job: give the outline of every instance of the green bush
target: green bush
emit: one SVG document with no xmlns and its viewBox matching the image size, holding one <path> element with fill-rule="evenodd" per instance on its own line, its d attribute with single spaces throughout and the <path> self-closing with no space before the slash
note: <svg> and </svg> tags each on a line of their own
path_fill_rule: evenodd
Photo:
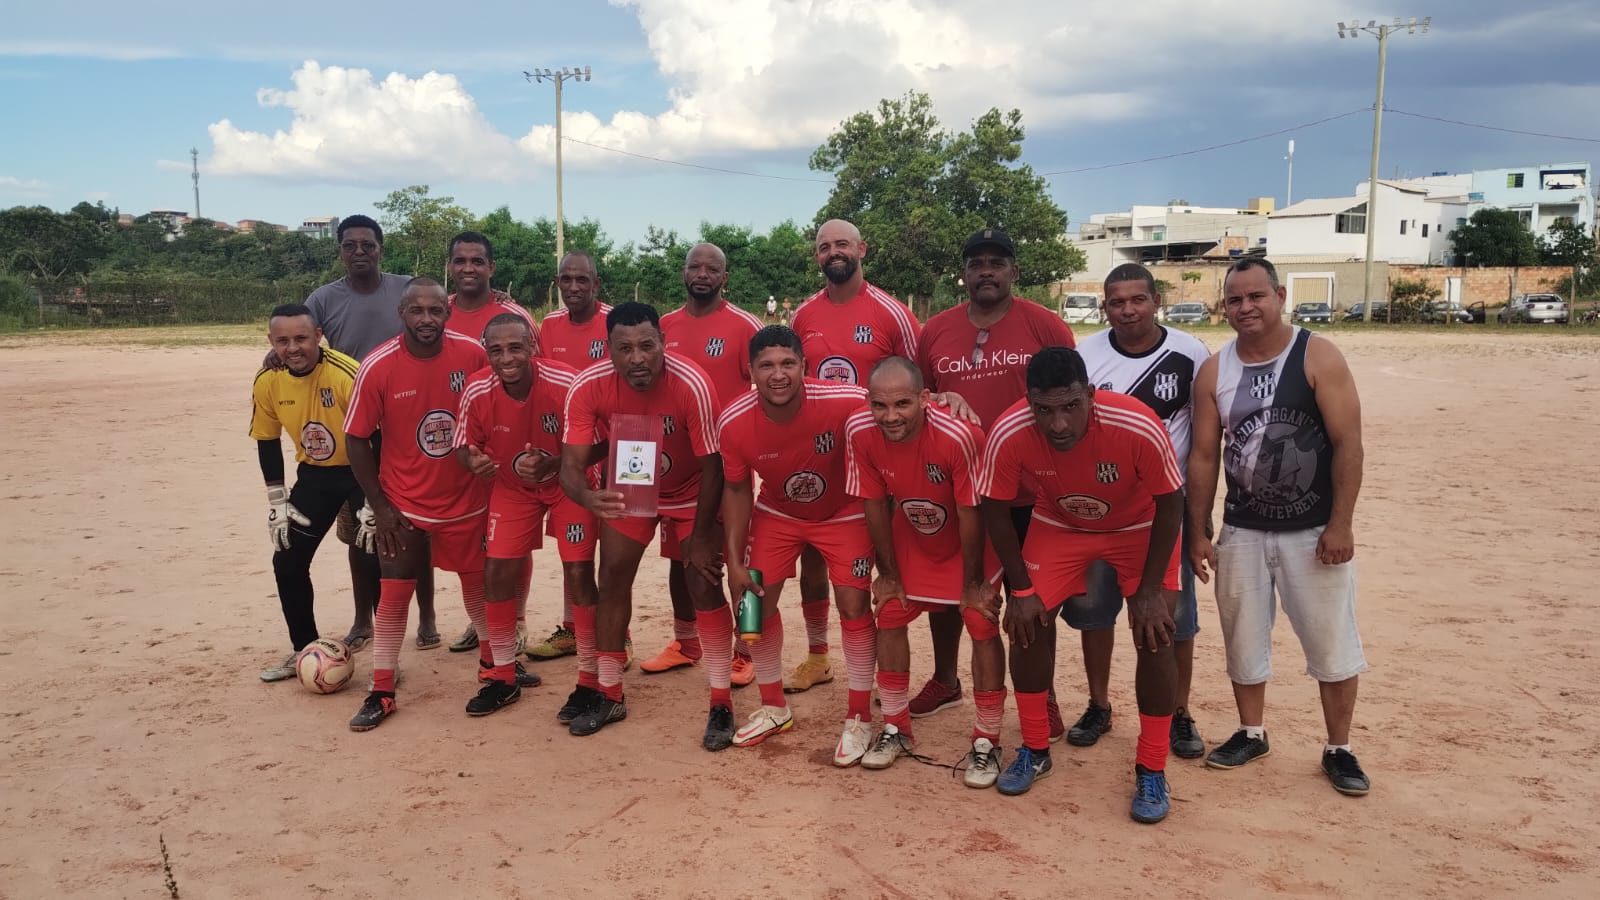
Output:
<svg viewBox="0 0 1600 900">
<path fill-rule="evenodd" d="M 8 319 L 25 319 L 30 312 L 37 314 L 37 306 L 27 282 L 20 278 L 8 275 L 0 275 L 0 315 Z"/>
</svg>

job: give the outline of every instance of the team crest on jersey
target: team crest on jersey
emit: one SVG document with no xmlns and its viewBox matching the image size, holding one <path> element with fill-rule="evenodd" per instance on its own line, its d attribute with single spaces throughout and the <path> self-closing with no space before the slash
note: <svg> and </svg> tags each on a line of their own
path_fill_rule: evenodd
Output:
<svg viewBox="0 0 1600 900">
<path fill-rule="evenodd" d="M 332 408 L 335 403 L 333 388 L 324 387 L 319 390 L 321 405 L 325 408 Z"/>
<path fill-rule="evenodd" d="M 1116 482 L 1119 478 L 1118 465 L 1114 462 L 1097 462 L 1096 467 L 1096 477 L 1099 482 L 1103 484 L 1111 484 Z"/>
<path fill-rule="evenodd" d="M 575 544 L 579 544 L 583 542 L 585 538 L 585 526 L 581 523 L 573 523 L 566 526 L 566 538 L 569 543 Z"/>
<path fill-rule="evenodd" d="M 320 462 L 325 461 L 332 457 L 336 450 L 336 441 L 328 428 L 319 422 L 308 422 L 303 428 L 300 438 L 301 446 L 307 457 L 314 461 Z"/>
<path fill-rule="evenodd" d="M 675 429 L 675 425 L 674 416 L 670 415 L 665 415 L 662 417 L 663 435 L 670 435 L 674 433 Z"/>
<path fill-rule="evenodd" d="M 1110 512 L 1110 504 L 1098 498 L 1084 494 L 1070 494 L 1057 499 L 1058 506 L 1068 515 L 1081 519 L 1092 521 L 1102 519 Z"/>
<path fill-rule="evenodd" d="M 941 484 L 946 480 L 947 476 L 943 469 L 939 466 L 935 464 L 930 463 L 926 465 L 926 474 L 928 481 L 932 484 Z"/>
<path fill-rule="evenodd" d="M 450 455 L 453 449 L 453 432 L 456 419 L 453 413 L 446 410 L 432 410 L 424 415 L 417 428 L 416 436 L 419 447 L 428 457 L 437 459 Z"/>
<path fill-rule="evenodd" d="M 854 331 L 854 341 L 859 344 L 868 344 L 872 343 L 872 327 L 869 325 L 856 325 Z"/>
<path fill-rule="evenodd" d="M 1176 399 L 1179 393 L 1179 376 L 1175 373 L 1157 373 L 1154 380 L 1153 391 L 1155 397 L 1163 401 L 1170 402 Z"/>
<path fill-rule="evenodd" d="M 831 430 L 820 434 L 814 435 L 814 446 L 815 452 L 819 455 L 831 452 L 835 445 L 834 434 Z"/>
<path fill-rule="evenodd" d="M 720 357 L 724 351 L 725 343 L 724 338 L 713 337 L 708 339 L 704 349 L 704 354 L 708 357 Z"/>
<path fill-rule="evenodd" d="M 826 489 L 826 483 L 820 474 L 809 470 L 796 473 L 785 480 L 783 487 L 784 494 L 790 501 L 798 503 L 811 503 L 821 498 Z"/>
<path fill-rule="evenodd" d="M 865 578 L 870 576 L 871 568 L 871 563 L 869 558 L 857 558 L 852 561 L 852 576 L 858 578 Z"/>
<path fill-rule="evenodd" d="M 457 370 L 450 373 L 449 377 L 449 381 L 452 391 L 459 394 L 462 390 L 464 386 L 465 374 L 464 370 Z"/>
<path fill-rule="evenodd" d="M 590 360 L 598 360 L 604 355 L 605 349 L 605 340 L 596 339 L 591 341 L 588 353 Z"/>
<path fill-rule="evenodd" d="M 1113 386 L 1112 382 L 1108 381 L 1101 384 L 1097 387 L 1097 390 L 1109 391 L 1113 390 Z"/>
<path fill-rule="evenodd" d="M 1255 399 L 1266 399 L 1274 395 L 1277 376 L 1275 372 L 1269 372 L 1253 375 L 1251 379 L 1250 394 Z"/>
<path fill-rule="evenodd" d="M 857 371 L 854 365 L 848 358 L 841 356 L 830 356 L 821 361 L 818 368 L 818 377 L 822 380 L 841 383 L 854 384 L 858 383 Z"/>
<path fill-rule="evenodd" d="M 553 413 L 546 413 L 541 416 L 541 427 L 544 432 L 553 435 L 558 433 L 560 429 L 558 417 Z"/>
<path fill-rule="evenodd" d="M 901 510 L 906 519 L 917 532 L 926 536 L 936 535 L 942 530 L 949 518 L 948 510 L 943 506 L 929 499 L 906 499 L 900 503 Z"/>
</svg>

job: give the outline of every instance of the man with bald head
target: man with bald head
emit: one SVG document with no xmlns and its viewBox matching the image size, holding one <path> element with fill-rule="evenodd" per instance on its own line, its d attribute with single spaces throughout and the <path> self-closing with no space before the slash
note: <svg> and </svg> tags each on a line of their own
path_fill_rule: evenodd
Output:
<svg viewBox="0 0 1600 900">
<path fill-rule="evenodd" d="M 916 359 L 920 327 L 904 303 L 866 281 L 861 266 L 868 248 L 855 224 L 835 218 L 820 225 L 814 243 L 814 257 L 828 284 L 801 304 L 793 319 L 793 328 L 801 337 L 810 377 L 852 384 L 864 384 L 873 366 L 890 355 Z M 795 693 L 832 680 L 828 641 L 828 579 L 820 556 L 809 551 L 801 557 L 800 592 L 808 639 L 808 656 L 785 680 L 785 689 Z"/>
<path fill-rule="evenodd" d="M 665 350 L 690 360 L 706 372 L 713 389 L 715 412 L 719 414 L 727 405 L 750 390 L 749 340 L 764 326 L 756 316 L 728 302 L 722 294 L 729 276 L 724 251 L 710 243 L 699 243 L 687 253 L 683 273 L 687 302 L 660 319 Z M 668 530 L 663 532 L 661 554 L 669 559 L 669 586 L 674 612 L 674 640 L 658 655 L 639 664 L 643 672 L 658 673 L 698 663 L 702 654 L 697 613 L 688 593 L 682 552 Z M 755 674 L 746 643 L 738 641 L 730 675 L 733 686 L 749 685 Z"/>
</svg>

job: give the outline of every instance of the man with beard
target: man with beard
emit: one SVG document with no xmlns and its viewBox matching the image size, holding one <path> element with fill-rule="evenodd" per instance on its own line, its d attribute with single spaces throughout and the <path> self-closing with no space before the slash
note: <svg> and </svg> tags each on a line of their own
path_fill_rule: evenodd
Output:
<svg viewBox="0 0 1600 900">
<path fill-rule="evenodd" d="M 562 407 L 576 373 L 569 367 L 552 360 L 532 360 L 533 340 L 527 321 L 513 313 L 503 313 L 488 323 L 483 342 L 491 367 L 476 374 L 464 390 L 455 442 L 457 458 L 468 470 L 492 483 L 488 512 L 485 573 L 487 641 L 480 641 L 480 667 L 492 673 L 468 708 L 469 715 L 486 715 L 520 697 L 517 675 L 517 599 L 526 595 L 531 552 L 541 547 L 546 517 L 557 543 L 565 592 L 592 611 L 596 602 L 594 556 L 596 525 L 592 515 L 563 494 L 555 477 L 559 466 Z M 565 724 L 590 703 L 598 687 L 592 643 L 586 656 L 580 653 L 578 685 L 556 717 Z"/>
<path fill-rule="evenodd" d="M 489 322 L 499 315 L 509 313 L 522 318 L 528 325 L 535 353 L 539 342 L 539 329 L 532 317 L 506 293 L 491 289 L 491 281 L 496 271 L 492 241 L 483 234 L 466 230 L 454 236 L 450 241 L 447 268 L 450 278 L 457 286 L 457 292 L 449 297 L 450 311 L 446 329 L 472 339 L 482 341 Z M 531 560 L 518 595 L 517 644 L 520 649 L 525 640 L 525 610 L 531 567 Z M 453 652 L 463 652 L 479 647 L 477 631 L 470 623 L 461 636 L 448 647 Z"/>
<path fill-rule="evenodd" d="M 627 716 L 622 679 L 626 661 L 624 643 L 632 610 L 634 581 L 645 549 L 659 525 L 672 529 L 686 557 L 686 586 L 696 611 L 710 693 L 710 709 L 702 745 L 713 751 L 727 748 L 733 733 L 729 673 L 734 616 L 722 592 L 722 530 L 716 518 L 724 478 L 714 418 L 715 396 L 705 373 L 694 363 L 665 351 L 657 312 L 649 305 L 631 302 L 618 305 L 607 317 L 610 361 L 590 367 L 578 376 L 566 400 L 560 482 L 565 493 L 601 520 L 599 540 L 598 605 L 591 623 L 580 605 L 574 608 L 578 642 L 582 644 L 592 630 L 596 644 L 598 697 L 568 725 L 572 735 L 589 735 Z M 653 465 L 637 460 L 660 489 L 656 514 L 629 516 L 622 492 L 592 485 L 587 470 L 606 455 L 605 439 L 614 433 L 613 420 L 622 416 L 647 418 L 660 437 L 653 450 Z M 624 457 L 612 447 L 613 461 Z"/>
<path fill-rule="evenodd" d="M 1204 344 L 1191 334 L 1159 325 L 1157 317 L 1162 301 L 1151 272 L 1139 263 L 1116 266 L 1105 279 L 1103 308 L 1111 327 L 1088 337 L 1079 348 L 1096 389 L 1125 393 L 1146 404 L 1162 419 L 1172 441 L 1180 472 L 1186 471 L 1189 452 L 1193 381 L 1197 370 L 1210 354 Z M 1102 562 L 1091 566 L 1086 595 L 1069 599 L 1060 610 L 1064 622 L 1079 631 L 1089 692 L 1089 707 L 1066 735 L 1070 744 L 1089 747 L 1111 729 L 1112 713 L 1108 693 L 1116 620 L 1124 603 L 1112 569 Z M 1172 753 L 1184 759 L 1200 758 L 1205 747 L 1189 711 L 1189 695 L 1192 678 L 1194 640 L 1199 628 L 1193 572 L 1186 553 L 1180 553 L 1180 596 L 1175 618 L 1174 648 L 1177 664 L 1177 700 L 1171 727 Z"/>
<path fill-rule="evenodd" d="M 752 647 L 763 705 L 733 737 L 734 744 L 749 747 L 793 726 L 781 681 L 783 630 L 778 604 L 785 583 L 792 575 L 803 547 L 813 547 L 823 559 L 839 605 L 849 682 L 844 728 L 835 750 L 833 764 L 843 768 L 859 763 L 870 748 L 872 715 L 870 702 L 875 662 L 875 630 L 869 594 L 871 546 L 860 502 L 846 494 L 846 421 L 865 405 L 862 388 L 808 379 L 799 335 L 785 326 L 768 326 L 747 343 L 754 390 L 731 402 L 719 421 L 726 477 L 722 506 L 728 537 L 729 589 L 738 597 L 749 591 L 762 598 L 762 634 Z M 751 569 L 763 572 L 763 585 L 754 585 Z M 753 496 L 753 476 L 761 477 L 760 496 Z"/>
<path fill-rule="evenodd" d="M 1036 303 L 1014 295 L 1011 289 L 1019 276 L 1014 242 L 1005 231 L 985 228 L 969 236 L 962 249 L 961 274 L 969 301 L 931 317 L 919 341 L 917 361 L 926 385 L 934 392 L 957 392 L 967 400 L 982 425 L 991 430 L 1001 413 L 1024 396 L 1027 363 L 1042 346 L 1074 347 L 1074 334 L 1059 316 Z M 962 703 L 962 689 L 957 671 L 962 622 L 955 608 L 930 611 L 928 621 L 934 648 L 934 672 L 910 703 L 912 717 L 927 716 Z M 1020 539 L 1024 539 L 1032 517 L 1033 497 L 1023 489 L 1012 508 L 1012 521 Z M 1058 740 L 1065 729 L 1052 695 L 1050 702 L 1051 741 Z"/>
<path fill-rule="evenodd" d="M 728 277 L 725 254 L 713 244 L 703 243 L 692 248 L 687 255 L 682 276 L 688 298 L 684 305 L 661 318 L 666 350 L 694 362 L 705 371 L 717 396 L 716 412 L 720 412 L 740 396 L 749 393 L 751 385 L 749 358 L 745 350 L 762 325 L 754 316 L 726 300 L 723 293 Z M 658 673 L 697 663 L 702 653 L 694 607 L 688 595 L 681 552 L 669 530 L 662 533 L 661 554 L 669 559 L 669 589 L 673 606 L 674 639 L 658 656 L 640 663 L 641 671 Z M 755 678 L 748 645 L 737 641 L 730 675 L 733 686 L 746 686 Z"/>
<path fill-rule="evenodd" d="M 836 218 L 820 225 L 814 243 L 814 257 L 828 284 L 801 304 L 793 318 L 793 330 L 800 335 L 808 366 L 806 375 L 828 381 L 860 385 L 877 361 L 890 356 L 916 357 L 920 327 L 908 308 L 886 292 L 867 282 L 860 267 L 868 248 L 854 224 Z M 806 624 L 808 655 L 785 679 L 785 690 L 796 693 L 833 680 L 828 642 L 829 601 L 827 572 L 822 558 L 810 549 L 801 555 L 800 578 L 801 609 Z"/>
<path fill-rule="evenodd" d="M 459 400 L 468 375 L 485 367 L 488 361 L 480 343 L 446 330 L 449 308 L 443 286 L 433 279 L 419 276 L 407 284 L 399 311 L 404 327 L 402 335 L 376 348 L 361 365 L 346 423 L 350 463 L 375 519 L 375 539 L 383 577 L 375 625 L 372 690 L 349 725 L 355 731 L 371 730 L 396 711 L 395 674 L 408 610 L 418 574 L 432 564 L 460 575 L 464 607 L 484 640 L 484 532 L 487 492 L 483 484 L 453 459 Z M 369 439 L 380 429 L 388 436 L 380 462 Z"/>
</svg>

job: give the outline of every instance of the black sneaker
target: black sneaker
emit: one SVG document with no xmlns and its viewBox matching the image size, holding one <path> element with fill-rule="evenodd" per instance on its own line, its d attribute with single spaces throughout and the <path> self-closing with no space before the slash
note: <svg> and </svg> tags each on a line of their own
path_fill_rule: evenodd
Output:
<svg viewBox="0 0 1600 900">
<path fill-rule="evenodd" d="M 370 691 L 358 713 L 349 722 L 350 730 L 360 732 L 369 731 L 378 727 L 383 720 L 397 711 L 395 696 L 392 692 Z"/>
<path fill-rule="evenodd" d="M 626 719 L 627 711 L 624 700 L 612 700 L 600 691 L 594 702 L 569 723 L 569 732 L 575 736 L 585 736 L 594 734 L 610 723 Z"/>
<path fill-rule="evenodd" d="M 1355 755 L 1343 748 L 1331 751 L 1325 751 L 1322 756 L 1322 768 L 1336 791 L 1349 796 L 1364 796 L 1370 791 L 1370 781 L 1359 764 Z"/>
<path fill-rule="evenodd" d="M 542 678 L 538 675 L 527 671 L 521 662 L 514 663 L 516 682 L 519 687 L 539 687 L 542 683 Z M 494 681 L 493 674 L 494 665 L 484 663 L 480 658 L 479 663 L 478 679 L 481 685 Z"/>
<path fill-rule="evenodd" d="M 491 680 L 483 684 L 475 697 L 466 703 L 466 713 L 471 716 L 486 716 L 520 699 L 521 687 L 517 684 Z"/>
<path fill-rule="evenodd" d="M 591 706 L 601 694 L 593 688 L 579 684 L 569 695 L 564 704 L 558 711 L 556 716 L 559 723 L 564 724 L 569 724 L 578 716 Z"/>
<path fill-rule="evenodd" d="M 1259 738 L 1250 738 L 1245 730 L 1241 729 L 1235 732 L 1225 743 L 1213 750 L 1206 760 L 1207 767 L 1222 769 L 1233 769 L 1244 765 L 1255 759 L 1268 755 L 1270 751 L 1266 733 Z"/>
<path fill-rule="evenodd" d="M 1098 707 L 1091 702 L 1075 724 L 1068 730 L 1067 739 L 1070 744 L 1081 747 L 1094 746 L 1099 738 L 1110 731 L 1112 727 L 1112 707 Z"/>
<path fill-rule="evenodd" d="M 721 751 L 731 746 L 735 729 L 731 707 L 719 704 L 711 706 L 703 739 L 703 745 L 707 751 Z"/>
<path fill-rule="evenodd" d="M 1172 716 L 1170 728 L 1170 746 L 1173 754 L 1182 759 L 1198 759 L 1205 753 L 1205 745 L 1196 727 L 1193 719 L 1184 711 L 1178 711 Z"/>
</svg>

